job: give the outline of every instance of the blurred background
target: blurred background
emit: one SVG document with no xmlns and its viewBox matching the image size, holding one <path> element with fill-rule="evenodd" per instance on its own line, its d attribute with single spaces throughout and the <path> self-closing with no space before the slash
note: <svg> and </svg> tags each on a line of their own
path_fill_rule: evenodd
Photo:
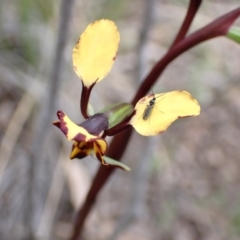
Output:
<svg viewBox="0 0 240 240">
<path fill-rule="evenodd" d="M 120 48 L 113 68 L 105 80 L 95 86 L 91 96 L 91 102 L 96 112 L 104 107 L 117 102 L 130 101 L 144 77 L 168 49 L 184 17 L 188 4 L 188 0 L 132 0 L 71 0 L 67 1 L 41 0 L 0 0 L 0 240 L 62 240 L 69 239 L 75 214 L 83 202 L 99 163 L 90 157 L 80 160 L 69 161 L 71 145 L 59 130 L 50 124 L 57 119 L 55 114 L 57 110 L 64 110 L 73 121 L 80 123 L 83 119 L 78 108 L 82 84 L 72 69 L 72 49 L 79 36 L 89 23 L 101 18 L 113 19 L 118 27 L 121 37 Z M 122 161 L 133 169 L 130 173 L 119 170 L 115 172 L 102 191 L 94 208 L 86 222 L 82 239 L 91 240 L 236 240 L 240 239 L 240 59 L 240 46 L 223 37 L 202 44 L 189 51 L 170 64 L 160 80 L 153 88 L 155 93 L 180 89 L 189 91 L 200 102 L 202 109 L 200 116 L 177 121 L 164 133 L 158 136 L 147 138 L 134 133 Z M 239 0 L 221 1 L 204 1 L 190 31 L 205 25 L 215 18 L 239 6 Z M 240 26 L 240 20 L 235 25 Z"/>
</svg>

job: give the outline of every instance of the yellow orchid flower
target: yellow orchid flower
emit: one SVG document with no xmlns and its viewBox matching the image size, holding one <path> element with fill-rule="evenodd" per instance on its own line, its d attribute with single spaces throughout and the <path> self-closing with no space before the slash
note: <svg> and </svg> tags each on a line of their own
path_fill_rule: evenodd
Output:
<svg viewBox="0 0 240 240">
<path fill-rule="evenodd" d="M 102 156 L 104 155 L 107 149 L 107 144 L 105 140 L 101 138 L 102 133 L 108 126 L 108 121 L 107 117 L 103 114 L 97 114 L 91 117 L 86 121 L 79 125 L 79 126 L 72 122 L 64 112 L 58 110 L 57 114 L 59 121 L 52 123 L 59 128 L 65 135 L 69 141 L 74 141 L 71 154 L 70 159 L 76 158 L 80 158 L 80 159 L 89 155 L 94 151 L 94 153 L 97 158 L 102 164 L 107 165 Z"/>
<path fill-rule="evenodd" d="M 115 60 L 120 38 L 116 25 L 110 20 L 103 19 L 95 22 L 89 25 L 80 37 L 73 50 L 73 66 L 74 70 L 81 80 L 83 85 L 81 99 L 81 111 L 86 120 L 82 123 L 78 125 L 72 122 L 63 111 L 58 111 L 57 114 L 59 121 L 52 123 L 56 126 L 63 132 L 68 140 L 73 142 L 72 151 L 70 155 L 70 159 L 78 158 L 80 159 L 92 154 L 104 165 L 113 165 L 129 170 L 127 166 L 115 160 L 109 158 L 105 156 L 108 147 L 104 137 L 108 136 L 112 136 L 132 126 L 140 134 L 146 136 L 156 135 L 164 131 L 176 120 L 180 118 L 199 115 L 200 111 L 200 107 L 197 101 L 187 91 L 175 91 L 159 94 L 150 94 L 140 99 L 136 104 L 134 110 L 132 105 L 127 103 L 116 104 L 105 108 L 101 111 L 93 116 L 89 116 L 87 112 L 87 107 L 91 91 L 94 85 L 105 77 L 110 70 Z"/>
</svg>

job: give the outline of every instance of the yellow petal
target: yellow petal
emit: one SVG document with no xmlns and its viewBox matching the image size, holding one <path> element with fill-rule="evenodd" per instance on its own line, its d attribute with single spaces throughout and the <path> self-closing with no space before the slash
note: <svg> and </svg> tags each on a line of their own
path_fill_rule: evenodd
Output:
<svg viewBox="0 0 240 240">
<path fill-rule="evenodd" d="M 89 87 L 93 84 L 103 79 L 107 75 L 111 68 L 114 62 L 118 48 L 120 37 L 119 33 L 116 26 L 114 22 L 106 19 L 102 19 L 93 23 L 89 25 L 80 37 L 78 42 L 74 47 L 72 56 L 73 58 L 73 67 L 76 73 L 81 79 L 83 82 L 84 86 Z"/>
<path fill-rule="evenodd" d="M 63 112 L 62 111 L 58 111 L 57 114 L 58 117 L 60 122 L 57 125 L 65 135 L 66 136 L 68 140 L 75 140 L 79 142 L 82 141 L 89 142 L 87 141 L 92 141 L 99 138 L 99 137 L 89 134 L 87 130 L 84 129 L 84 128 L 77 125 L 69 119 L 67 115 Z"/>
<path fill-rule="evenodd" d="M 200 107 L 198 103 L 188 92 L 184 91 L 173 91 L 168 93 L 156 94 L 151 94 L 139 100 L 135 107 L 136 114 L 131 119 L 130 123 L 135 129 L 138 133 L 145 136 L 156 135 L 166 130 L 170 125 L 173 122 L 177 119 L 183 117 L 196 116 L 200 114 Z M 152 107 L 149 105 L 152 99 Z M 154 98 L 155 96 L 155 102 Z"/>
<path fill-rule="evenodd" d="M 91 154 L 93 150 L 93 142 L 78 142 L 74 141 L 72 148 L 72 151 L 70 155 L 70 159 L 72 159 L 76 158 L 81 159 Z"/>
<path fill-rule="evenodd" d="M 95 146 L 97 146 L 98 150 L 101 155 L 104 155 L 106 152 L 107 148 L 107 144 L 105 140 L 103 139 L 96 139 L 98 140 L 94 141 Z"/>
<path fill-rule="evenodd" d="M 101 139 L 98 140 L 93 143 L 94 149 L 95 154 L 98 160 L 104 165 L 108 165 L 105 161 L 103 157 L 103 156 L 105 153 L 107 149 L 107 144 L 105 140 Z"/>
</svg>

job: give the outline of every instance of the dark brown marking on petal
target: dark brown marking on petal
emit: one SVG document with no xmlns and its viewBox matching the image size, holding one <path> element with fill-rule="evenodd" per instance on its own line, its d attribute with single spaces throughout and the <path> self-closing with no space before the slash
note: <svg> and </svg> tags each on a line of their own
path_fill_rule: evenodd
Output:
<svg viewBox="0 0 240 240">
<path fill-rule="evenodd" d="M 152 94 L 148 95 L 142 98 L 139 102 L 142 103 L 148 103 L 149 102 L 149 98 L 153 98 L 155 94 Z"/>
<path fill-rule="evenodd" d="M 75 141 L 74 142 L 72 146 L 72 150 L 80 145 L 79 144 L 79 143 Z"/>
<path fill-rule="evenodd" d="M 196 116 L 194 115 L 189 115 L 187 116 L 181 116 L 183 117 L 179 116 L 178 119 L 184 118 Z"/>
<path fill-rule="evenodd" d="M 59 120 L 65 116 L 64 112 L 60 110 L 58 112 L 57 110 L 57 115 L 59 119 Z"/>
<path fill-rule="evenodd" d="M 88 143 L 91 142 L 92 142 L 92 143 L 96 141 L 97 137 L 96 138 L 92 138 L 88 139 L 87 143 L 88 141 Z"/>
<path fill-rule="evenodd" d="M 86 143 L 86 136 L 84 134 L 80 133 L 79 133 L 72 139 L 78 141 L 78 142 L 85 141 Z"/>
<path fill-rule="evenodd" d="M 87 142 L 87 149 L 93 149 L 93 144 L 95 143 L 91 142 Z"/>
<path fill-rule="evenodd" d="M 194 101 L 195 103 L 196 101 L 193 96 L 189 94 L 190 99 Z"/>
<path fill-rule="evenodd" d="M 146 102 L 146 98 L 148 97 L 146 97 L 142 98 L 139 102 L 140 103 L 145 103 Z"/>
<path fill-rule="evenodd" d="M 82 144 L 82 146 L 79 145 L 79 149 L 83 151 L 86 150 L 93 149 L 93 142 L 83 142 L 86 144 Z"/>
<path fill-rule="evenodd" d="M 108 165 L 105 161 L 102 156 L 99 152 L 96 152 L 95 154 L 98 160 L 104 165 L 108 166 Z"/>
<path fill-rule="evenodd" d="M 95 154 L 97 158 L 100 162 L 102 162 L 102 158 L 101 154 L 97 151 L 96 153 L 95 151 Z"/>
<path fill-rule="evenodd" d="M 66 122 L 64 121 L 64 117 L 66 116 L 62 111 L 58 111 L 57 114 L 58 117 L 60 121 L 59 127 L 63 133 L 67 136 L 68 132 L 68 128 Z"/>
<path fill-rule="evenodd" d="M 87 142 L 82 141 L 77 143 L 77 148 L 81 150 L 83 150 L 87 149 Z"/>
<path fill-rule="evenodd" d="M 79 152 L 75 155 L 69 158 L 72 159 L 76 158 L 81 159 L 89 155 L 90 150 L 93 150 L 93 142 L 85 142 L 81 141 L 83 142 L 79 142 L 77 143 L 75 142 L 72 147 L 72 151 L 76 148 L 77 148 L 81 151 Z"/>
<path fill-rule="evenodd" d="M 116 58 L 116 55 L 113 59 L 114 62 Z"/>
<path fill-rule="evenodd" d="M 193 96 L 190 95 L 190 99 L 194 101 L 196 101 Z"/>
<path fill-rule="evenodd" d="M 53 125 L 59 128 L 60 128 L 60 122 L 58 121 L 56 121 L 52 123 Z"/>
<path fill-rule="evenodd" d="M 79 148 L 82 152 L 83 151 L 87 149 L 87 145 L 86 144 L 82 146 L 79 146 Z"/>
<path fill-rule="evenodd" d="M 106 150 L 102 148 L 102 147 L 99 143 L 98 141 L 95 141 L 94 145 L 95 143 L 98 149 L 101 153 L 103 155 L 104 155 L 107 149 L 106 147 Z M 104 141 L 104 140 L 103 139 L 103 141 Z M 103 150 L 103 151 L 102 152 L 102 150 Z"/>
<path fill-rule="evenodd" d="M 80 36 L 76 44 L 80 44 L 79 43 L 81 39 L 81 36 Z"/>
<path fill-rule="evenodd" d="M 87 152 L 81 151 L 83 152 L 80 152 L 72 157 L 71 159 L 78 158 L 76 159 L 81 159 L 86 157 L 87 156 L 88 156 Z"/>
</svg>

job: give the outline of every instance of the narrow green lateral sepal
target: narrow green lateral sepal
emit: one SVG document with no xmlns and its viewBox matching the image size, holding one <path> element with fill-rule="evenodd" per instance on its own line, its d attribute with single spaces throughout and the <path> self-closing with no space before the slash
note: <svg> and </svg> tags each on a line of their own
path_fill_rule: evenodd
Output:
<svg viewBox="0 0 240 240">
<path fill-rule="evenodd" d="M 112 105 L 101 110 L 100 113 L 104 113 L 107 116 L 109 124 L 108 129 L 109 129 L 119 124 L 120 123 L 130 115 L 133 111 L 133 107 L 131 104 L 127 103 L 119 103 Z"/>
<path fill-rule="evenodd" d="M 113 159 L 106 156 L 103 156 L 104 159 L 106 163 L 112 166 L 118 167 L 126 171 L 131 171 L 131 167 L 130 169 L 128 166 L 121 162 Z"/>
<path fill-rule="evenodd" d="M 237 27 L 234 26 L 230 28 L 226 36 L 239 44 L 240 44 L 240 28 L 238 27 Z"/>
</svg>

